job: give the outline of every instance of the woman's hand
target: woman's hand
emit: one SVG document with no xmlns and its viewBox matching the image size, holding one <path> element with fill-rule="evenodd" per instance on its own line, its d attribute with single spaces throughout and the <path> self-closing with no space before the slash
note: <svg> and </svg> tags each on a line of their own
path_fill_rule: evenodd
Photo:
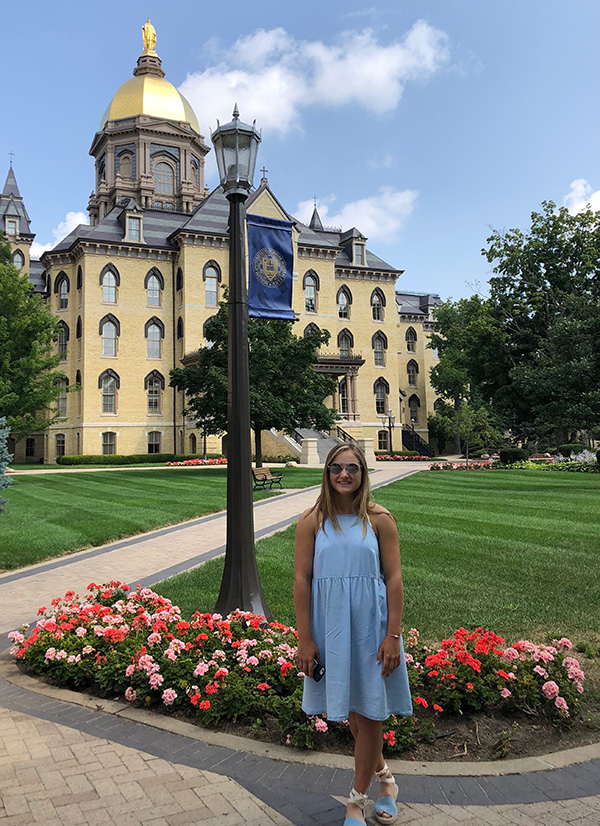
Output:
<svg viewBox="0 0 600 826">
<path fill-rule="evenodd" d="M 299 642 L 296 657 L 299 670 L 305 673 L 308 677 L 313 678 L 313 673 L 314 659 L 319 657 L 319 650 L 313 640 L 311 639 L 304 642 Z"/>
<path fill-rule="evenodd" d="M 388 635 L 384 639 L 379 648 L 377 658 L 377 663 L 383 662 L 381 674 L 385 679 L 400 665 L 400 640 Z"/>
</svg>

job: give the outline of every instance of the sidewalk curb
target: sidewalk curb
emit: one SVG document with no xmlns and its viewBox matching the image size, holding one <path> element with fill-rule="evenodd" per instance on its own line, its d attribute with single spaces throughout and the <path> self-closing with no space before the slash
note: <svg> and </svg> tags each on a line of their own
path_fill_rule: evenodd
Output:
<svg viewBox="0 0 600 826">
<path fill-rule="evenodd" d="M 53 686 L 21 672 L 13 658 L 6 650 L 0 654 L 0 678 L 21 689 L 92 710 L 111 714 L 115 716 L 215 746 L 284 762 L 318 767 L 354 770 L 354 758 L 348 755 L 325 753 L 301 752 L 287 747 L 202 728 L 187 722 L 132 706 L 125 702 L 112 700 Z M 449 762 L 429 762 L 407 761 L 396 758 L 388 759 L 389 768 L 397 775 L 466 777 L 497 776 L 549 771 L 600 758 L 600 742 L 539 756 L 500 761 L 453 763 Z"/>
</svg>

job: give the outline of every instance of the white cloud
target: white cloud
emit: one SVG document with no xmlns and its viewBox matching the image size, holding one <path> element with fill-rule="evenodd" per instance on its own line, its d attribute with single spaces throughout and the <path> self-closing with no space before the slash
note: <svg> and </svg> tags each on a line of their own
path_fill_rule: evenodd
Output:
<svg viewBox="0 0 600 826">
<path fill-rule="evenodd" d="M 332 45 L 319 41 L 298 41 L 282 28 L 262 30 L 238 39 L 232 47 L 213 54 L 216 64 L 202 72 L 189 74 L 179 89 L 213 129 L 218 117 L 222 122 L 230 119 L 234 101 L 238 102 L 242 119 L 250 122 L 256 118 L 259 127 L 283 134 L 299 126 L 302 108 L 318 105 L 327 107 L 358 106 L 377 115 L 392 110 L 398 105 L 407 83 L 430 78 L 449 61 L 448 35 L 419 19 L 402 39 L 386 44 L 379 43 L 372 29 L 343 32 Z"/>
<path fill-rule="evenodd" d="M 373 155 L 368 158 L 366 162 L 369 167 L 373 169 L 389 169 L 395 165 L 395 157 L 389 152 L 384 152 L 380 155 Z"/>
<path fill-rule="evenodd" d="M 330 209 L 336 198 L 331 195 L 319 201 L 317 207 L 323 225 L 341 227 L 344 231 L 354 226 L 362 232 L 367 238 L 380 241 L 394 241 L 413 210 L 418 193 L 414 190 L 397 190 L 389 186 L 382 186 L 377 194 L 346 204 L 338 211 L 334 212 Z M 299 202 L 296 211 L 296 217 L 305 223 L 309 222 L 314 207 L 313 200 Z"/>
<path fill-rule="evenodd" d="M 592 191 L 592 188 L 586 179 L 581 178 L 572 181 L 569 192 L 564 198 L 564 204 L 572 214 L 576 214 L 584 210 L 589 204 L 594 211 L 600 210 L 600 190 Z"/>
<path fill-rule="evenodd" d="M 55 228 L 52 231 L 55 240 L 50 243 L 42 244 L 34 241 L 31 246 L 30 255 L 32 259 L 39 259 L 44 252 L 50 250 L 74 229 L 81 224 L 89 224 L 89 219 L 87 214 L 81 211 L 77 212 L 69 211 L 64 220 Z"/>
</svg>

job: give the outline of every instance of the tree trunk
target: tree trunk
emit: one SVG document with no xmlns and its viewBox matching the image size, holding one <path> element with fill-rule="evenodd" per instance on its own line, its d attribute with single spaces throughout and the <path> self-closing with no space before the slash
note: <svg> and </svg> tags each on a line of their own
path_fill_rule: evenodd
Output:
<svg viewBox="0 0 600 826">
<path fill-rule="evenodd" d="M 255 448 L 255 466 L 258 468 L 263 466 L 262 461 L 262 430 L 259 426 L 254 428 Z"/>
<path fill-rule="evenodd" d="M 469 440 L 467 439 L 465 443 L 466 466 L 468 469 L 469 465 Z"/>
</svg>

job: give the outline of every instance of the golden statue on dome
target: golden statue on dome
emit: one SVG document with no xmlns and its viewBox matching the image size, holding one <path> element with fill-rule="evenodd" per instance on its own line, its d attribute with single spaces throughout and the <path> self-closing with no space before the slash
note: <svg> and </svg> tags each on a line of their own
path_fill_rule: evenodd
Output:
<svg viewBox="0 0 600 826">
<path fill-rule="evenodd" d="M 156 36 L 156 31 L 151 22 L 149 17 L 147 21 L 142 27 L 144 50 L 143 54 L 155 54 Z"/>
</svg>

